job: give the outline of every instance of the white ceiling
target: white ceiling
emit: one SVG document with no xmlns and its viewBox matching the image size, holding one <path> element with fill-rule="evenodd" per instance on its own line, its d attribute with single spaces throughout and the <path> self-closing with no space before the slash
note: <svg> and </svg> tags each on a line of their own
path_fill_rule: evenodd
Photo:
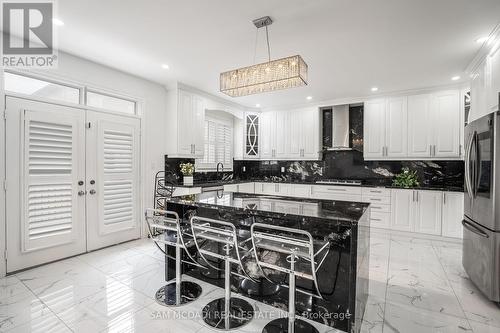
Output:
<svg viewBox="0 0 500 333">
<path fill-rule="evenodd" d="M 61 50 L 167 85 L 176 80 L 241 104 L 253 107 L 258 102 L 263 108 L 301 104 L 309 94 L 316 101 L 369 95 L 371 86 L 378 86 L 380 93 L 450 84 L 452 75 L 461 75 L 463 80 L 468 79 L 463 72 L 481 46 L 474 39 L 490 34 L 500 18 L 500 0 L 249 0 L 245 1 L 225 0 L 64 0 L 58 2 L 59 17 L 66 24 L 59 28 L 59 46 Z M 269 28 L 272 59 L 300 53 L 309 66 L 309 85 L 305 87 L 238 98 L 230 98 L 218 92 L 220 72 L 252 64 L 254 60 L 256 29 L 250 21 L 265 15 L 271 16 L 275 23 Z M 259 33 L 257 63 L 267 58 L 263 30 Z M 170 70 L 162 70 L 161 63 L 169 64 Z"/>
</svg>

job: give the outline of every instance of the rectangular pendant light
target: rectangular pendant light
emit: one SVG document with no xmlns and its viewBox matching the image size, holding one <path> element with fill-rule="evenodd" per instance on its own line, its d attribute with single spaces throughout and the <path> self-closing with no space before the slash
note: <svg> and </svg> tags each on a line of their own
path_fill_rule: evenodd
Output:
<svg viewBox="0 0 500 333">
<path fill-rule="evenodd" d="M 220 91 L 232 97 L 236 97 L 302 86 L 307 85 L 307 80 L 308 66 L 299 55 L 287 57 L 225 72 L 220 74 Z"/>
</svg>

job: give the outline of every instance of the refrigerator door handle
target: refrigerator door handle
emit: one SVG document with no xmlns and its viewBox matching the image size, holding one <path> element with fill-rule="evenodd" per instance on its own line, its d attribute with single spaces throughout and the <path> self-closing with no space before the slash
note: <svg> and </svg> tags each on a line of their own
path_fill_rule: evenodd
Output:
<svg viewBox="0 0 500 333">
<path fill-rule="evenodd" d="M 465 153 L 465 179 L 466 187 L 468 195 L 472 198 L 471 178 L 470 175 L 471 170 L 470 169 L 470 156 L 472 148 L 472 144 L 474 136 L 475 135 L 472 135 L 467 146 Z"/>
<path fill-rule="evenodd" d="M 475 139 L 474 143 L 475 149 L 475 172 L 474 176 L 475 176 L 474 197 L 477 197 L 477 195 L 479 188 L 481 176 L 481 154 L 479 142 L 479 137 L 477 133 L 475 133 Z"/>
<path fill-rule="evenodd" d="M 462 224 L 464 228 L 482 237 L 489 238 L 489 235 L 480 229 L 469 222 L 465 220 L 462 220 Z"/>
</svg>

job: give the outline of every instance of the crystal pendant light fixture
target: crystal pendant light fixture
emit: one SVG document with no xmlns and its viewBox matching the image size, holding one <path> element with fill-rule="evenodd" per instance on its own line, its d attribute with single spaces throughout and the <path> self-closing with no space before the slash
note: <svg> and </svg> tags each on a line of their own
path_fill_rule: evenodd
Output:
<svg viewBox="0 0 500 333">
<path fill-rule="evenodd" d="M 268 26 L 272 23 L 272 19 L 268 16 L 252 21 L 257 29 L 265 27 L 268 53 L 268 62 L 253 65 L 228 71 L 220 74 L 220 91 L 232 97 L 236 97 L 302 86 L 307 85 L 307 79 L 308 67 L 300 55 L 296 55 L 271 61 L 268 30 Z"/>
</svg>

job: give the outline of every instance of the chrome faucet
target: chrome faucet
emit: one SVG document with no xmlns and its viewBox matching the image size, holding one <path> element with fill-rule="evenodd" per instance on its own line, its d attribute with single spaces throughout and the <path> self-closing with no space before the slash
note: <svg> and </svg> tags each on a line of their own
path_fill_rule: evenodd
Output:
<svg viewBox="0 0 500 333">
<path fill-rule="evenodd" d="M 216 170 L 216 178 L 219 179 L 219 166 L 221 166 L 221 170 L 223 173 L 224 167 L 222 162 L 218 162 L 220 163 L 217 163 Z"/>
</svg>

